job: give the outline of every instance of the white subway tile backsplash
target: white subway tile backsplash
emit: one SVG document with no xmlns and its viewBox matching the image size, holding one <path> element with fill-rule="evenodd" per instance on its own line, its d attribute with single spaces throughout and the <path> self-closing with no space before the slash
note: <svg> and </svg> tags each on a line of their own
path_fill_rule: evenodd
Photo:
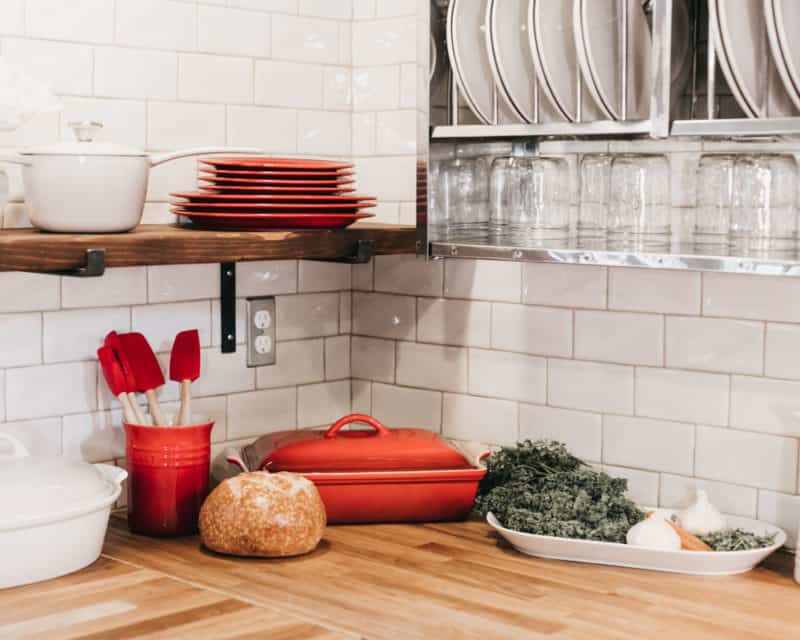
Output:
<svg viewBox="0 0 800 640">
<path fill-rule="evenodd" d="M 53 364 L 6 370 L 6 419 L 12 421 L 94 411 L 97 407 L 97 362 L 74 362 L 63 364 Z"/>
<path fill-rule="evenodd" d="M 348 334 L 348 335 L 352 333 L 352 297 L 351 292 L 339 292 L 339 334 Z"/>
<path fill-rule="evenodd" d="M 168 100 L 174 100 L 177 96 L 177 79 L 178 59 L 176 53 L 164 51 L 152 51 L 115 47 L 96 47 L 94 58 L 94 91 L 96 95 L 105 97 Z"/>
<path fill-rule="evenodd" d="M 428 389 L 455 392 L 467 392 L 468 355 L 467 350 L 462 348 L 404 342 L 398 342 L 397 349 L 396 380 L 398 384 Z"/>
<path fill-rule="evenodd" d="M 167 203 L 172 199 L 170 193 L 178 191 L 195 191 L 198 183 L 197 175 L 198 167 L 198 160 L 194 157 L 187 157 L 162 164 L 152 168 L 150 172 L 150 177 L 146 199 L 150 202 L 160 202 Z"/>
<path fill-rule="evenodd" d="M 655 315 L 618 312 L 590 311 L 576 310 L 575 315 L 575 357 L 580 359 L 614 362 L 624 364 L 663 365 L 664 332 L 663 317 Z"/>
<path fill-rule="evenodd" d="M 143 304 L 147 302 L 147 269 L 143 267 L 128 267 L 107 269 L 102 278 L 63 278 L 61 288 L 62 308 L 78 308 Z"/>
<path fill-rule="evenodd" d="M 325 339 L 325 380 L 339 380 L 351 377 L 351 339 L 349 335 L 342 335 Z"/>
<path fill-rule="evenodd" d="M 42 323 L 41 314 L 37 313 L 21 314 L 0 314 L 0 368 L 38 364 L 42 362 Z"/>
<path fill-rule="evenodd" d="M 375 113 L 352 113 L 352 130 L 353 138 L 351 151 L 354 157 L 374 155 L 375 151 L 376 139 L 376 125 L 377 117 Z"/>
<path fill-rule="evenodd" d="M 351 265 L 311 261 L 299 261 L 298 292 L 315 292 L 349 290 L 351 283 Z"/>
<path fill-rule="evenodd" d="M 349 113 L 326 111 L 299 111 L 298 116 L 298 152 L 302 154 L 333 156 L 341 156 L 350 154 L 352 141 L 351 126 L 351 118 Z"/>
<path fill-rule="evenodd" d="M 374 383 L 372 387 L 372 394 L 371 413 L 379 420 L 387 426 L 391 427 L 422 428 L 437 432 L 441 431 L 442 411 L 442 396 L 441 392 Z"/>
<path fill-rule="evenodd" d="M 645 269 L 618 268 L 609 270 L 608 295 L 608 305 L 610 309 L 691 315 L 699 315 L 701 304 L 701 274 L 693 272 Z"/>
<path fill-rule="evenodd" d="M 521 404 L 519 415 L 519 439 L 547 439 L 563 442 L 571 453 L 585 461 L 596 462 L 601 461 L 602 441 L 602 431 L 601 416 L 596 414 L 529 404 Z"/>
<path fill-rule="evenodd" d="M 229 105 L 227 109 L 227 144 L 234 146 L 254 147 L 262 149 L 267 153 L 294 153 L 297 148 L 297 113 L 289 109 Z"/>
<path fill-rule="evenodd" d="M 697 439 L 695 465 L 695 472 L 698 477 L 784 492 L 794 492 L 797 484 L 797 443 L 796 439 L 712 427 L 698 426 L 696 435 Z"/>
<path fill-rule="evenodd" d="M 188 264 L 180 265 L 151 266 L 147 268 L 148 276 L 148 301 L 154 303 L 174 302 L 188 300 L 198 300 L 210 298 L 218 298 L 220 294 L 219 264 Z"/>
<path fill-rule="evenodd" d="M 324 67 L 324 92 L 323 105 L 325 109 L 336 110 L 349 110 L 352 104 L 352 83 L 351 70 L 346 67 Z"/>
<path fill-rule="evenodd" d="M 800 379 L 800 360 L 797 356 L 800 351 L 800 326 L 789 324 L 768 323 L 766 328 L 765 361 L 765 375 L 773 377 L 793 379 Z"/>
<path fill-rule="evenodd" d="M 419 69 L 416 64 L 402 64 L 400 70 L 400 108 L 417 108 L 418 92 L 418 87 L 427 87 L 427 76 L 421 86 L 419 82 Z"/>
<path fill-rule="evenodd" d="M 296 14 L 298 10 L 298 0 L 228 0 L 227 4 L 233 7 L 238 7 L 271 13 L 275 12 L 279 13 Z"/>
<path fill-rule="evenodd" d="M 441 262 L 429 262 L 410 255 L 378 256 L 375 261 L 375 279 L 374 286 L 376 291 L 425 296 L 441 296 L 443 288 L 443 268 Z"/>
<path fill-rule="evenodd" d="M 508 401 L 445 393 L 443 403 L 442 433 L 448 437 L 456 439 L 482 442 L 499 445 L 514 445 L 518 438 L 518 407 L 516 403 Z"/>
<path fill-rule="evenodd" d="M 27 0 L 26 13 L 27 36 L 35 38 L 90 42 L 111 42 L 114 31 L 114 5 L 106 0 L 72 0 L 68 3 L 61 0 Z"/>
<path fill-rule="evenodd" d="M 572 353 L 572 311 L 569 310 L 500 303 L 492 303 L 492 348 L 541 355 L 570 357 Z"/>
<path fill-rule="evenodd" d="M 603 416 L 603 463 L 680 474 L 692 474 L 694 465 L 694 425 L 624 416 Z"/>
<path fill-rule="evenodd" d="M 42 456 L 50 456 L 62 454 L 62 431 L 61 418 L 47 418 L 36 420 L 0 423 L 0 431 L 8 434 L 19 439 L 31 455 Z M 5 454 L 4 443 L 0 443 L 0 453 Z"/>
<path fill-rule="evenodd" d="M 353 14 L 354 20 L 362 20 L 374 18 L 376 9 L 377 0 L 353 0 Z"/>
<path fill-rule="evenodd" d="M 293 429 L 297 427 L 297 392 L 294 388 L 250 392 L 232 395 L 228 397 L 228 439 L 253 439 L 264 434 L 277 431 Z"/>
<path fill-rule="evenodd" d="M 349 20 L 353 15 L 352 0 L 338 0 L 334 3 L 329 0 L 300 0 L 299 7 L 299 13 L 303 15 L 344 20 Z"/>
<path fill-rule="evenodd" d="M 800 281 L 794 278 L 783 278 L 717 273 L 703 273 L 703 315 L 784 322 L 800 322 Z"/>
<path fill-rule="evenodd" d="M 634 378 L 633 367 L 628 366 L 556 359 L 549 359 L 548 364 L 548 404 L 560 407 L 605 413 L 626 414 L 633 414 Z"/>
<path fill-rule="evenodd" d="M 49 275 L 18 272 L 0 272 L 0 290 L 3 294 L 0 298 L 0 312 L 36 311 L 41 310 L 58 309 L 60 301 L 60 278 Z"/>
<path fill-rule="evenodd" d="M 490 342 L 491 306 L 489 302 L 419 298 L 417 302 L 417 339 L 422 342 L 429 342 L 462 346 L 488 347 Z"/>
<path fill-rule="evenodd" d="M 666 322 L 666 364 L 670 367 L 736 373 L 761 374 L 763 365 L 764 341 L 764 325 L 760 323 L 740 320 L 682 317 L 667 317 Z"/>
<path fill-rule="evenodd" d="M 636 368 L 636 413 L 641 416 L 686 422 L 696 422 L 717 425 L 726 425 L 728 420 L 729 378 L 724 375 L 652 368 Z"/>
<path fill-rule="evenodd" d="M 148 107 L 148 129 L 147 133 L 148 147 L 153 150 L 172 150 L 203 146 L 224 146 L 226 137 L 225 130 L 225 105 L 193 103 L 161 102 L 149 102 Z"/>
<path fill-rule="evenodd" d="M 371 67 L 355 68 L 352 72 L 352 91 L 353 107 L 356 112 L 398 109 L 400 101 L 400 93 L 399 68 L 394 66 Z"/>
<path fill-rule="evenodd" d="M 3 60 L 17 66 L 23 71 L 47 86 L 56 94 L 91 95 L 92 83 L 93 52 L 91 46 L 42 40 L 5 38 L 2 43 Z"/>
<path fill-rule="evenodd" d="M 351 413 L 351 393 L 349 380 L 344 380 L 298 387 L 297 392 L 297 410 L 298 427 L 303 428 L 321 426 L 329 426 L 337 420 Z"/>
<path fill-rule="evenodd" d="M 208 346 L 211 342 L 211 330 L 210 303 L 207 299 L 203 301 L 157 304 L 133 307 L 131 314 L 131 326 L 133 331 L 141 332 L 149 341 L 154 351 L 170 351 L 175 335 L 181 331 L 195 327 L 199 330 L 201 346 Z"/>
<path fill-rule="evenodd" d="M 198 50 L 210 53 L 262 57 L 269 57 L 271 50 L 271 19 L 269 15 L 234 8 L 199 5 L 198 10 Z"/>
<path fill-rule="evenodd" d="M 272 57 L 277 60 L 282 60 L 334 64 L 338 62 L 339 54 L 339 34 L 338 23 L 333 21 L 305 17 L 275 14 L 272 18 Z"/>
<path fill-rule="evenodd" d="M 403 17 L 390 19 L 358 22 L 353 24 L 353 62 L 355 66 L 360 67 L 370 65 L 388 65 L 406 62 L 414 62 L 416 58 L 416 17 Z"/>
<path fill-rule="evenodd" d="M 520 302 L 521 272 L 521 264 L 514 262 L 492 261 L 456 260 L 446 260 L 444 264 L 444 296 L 450 298 L 460 298 L 507 302 Z"/>
<path fill-rule="evenodd" d="M 0 4 L 0 34 L 22 34 L 25 29 L 25 7 L 24 0 L 6 0 Z"/>
<path fill-rule="evenodd" d="M 787 534 L 787 548 L 797 549 L 800 519 L 800 495 L 789 495 L 761 489 L 758 493 L 758 519 L 769 522 L 783 529 Z"/>
<path fill-rule="evenodd" d="M 237 288 L 236 293 L 238 297 L 248 297 L 284 294 L 297 292 L 298 270 L 298 262 L 293 260 L 276 261 L 265 261 L 243 262 L 237 264 L 236 284 Z"/>
<path fill-rule="evenodd" d="M 720 482 L 699 479 L 690 477 L 662 474 L 660 485 L 659 506 L 666 508 L 682 509 L 690 505 L 694 500 L 698 490 L 706 491 L 711 502 L 723 513 L 745 517 L 755 518 L 758 491 L 754 488 Z"/>
<path fill-rule="evenodd" d="M 409 296 L 399 296 L 377 293 L 352 292 L 353 312 L 353 331 L 357 334 L 384 338 L 413 339 L 416 335 L 416 300 Z"/>
<path fill-rule="evenodd" d="M 281 296 L 276 299 L 276 332 L 278 340 L 291 340 L 314 337 L 328 336 L 338 334 L 339 326 L 339 293 L 320 293 L 318 294 L 304 294 L 292 296 Z"/>
<path fill-rule="evenodd" d="M 372 383 L 367 381 L 353 379 L 351 382 L 351 411 L 354 413 L 366 414 L 368 415 L 372 413 L 372 406 L 371 397 Z"/>
<path fill-rule="evenodd" d="M 169 0 L 116 0 L 116 23 L 115 38 L 117 43 L 149 48 L 173 50 L 193 50 L 197 44 L 197 8 L 196 4 L 173 2 Z"/>
<path fill-rule="evenodd" d="M 606 288 L 607 270 L 602 267 L 579 265 L 537 264 L 523 264 L 522 299 L 524 303 L 549 306 L 597 308 L 601 309 L 606 307 Z"/>
<path fill-rule="evenodd" d="M 755 377 L 733 376 L 731 383 L 731 407 L 730 426 L 750 431 L 766 432 L 790 436 L 800 436 L 800 382 Z"/>
<path fill-rule="evenodd" d="M 649 506 L 654 506 L 658 504 L 659 484 L 659 474 L 634 468 L 630 468 L 607 465 L 603 465 L 601 470 L 613 477 L 625 478 L 628 482 L 628 488 L 627 495 L 635 502 L 640 505 Z"/>
<path fill-rule="evenodd" d="M 279 342 L 276 346 L 276 361 L 274 365 L 257 368 L 256 383 L 257 388 L 269 388 L 286 387 L 323 381 L 325 377 L 324 350 L 324 341 L 319 339 Z"/>
<path fill-rule="evenodd" d="M 356 336 L 352 336 L 351 342 L 352 356 L 352 375 L 356 378 L 362 378 L 375 381 L 393 383 L 395 374 L 395 345 L 394 341 Z"/>
<path fill-rule="evenodd" d="M 394 111 L 387 111 L 378 113 L 376 131 L 377 135 L 376 144 L 376 152 L 380 155 L 398 155 L 407 154 L 416 155 L 417 123 L 417 112 L 412 110 L 398 110 Z"/>
<path fill-rule="evenodd" d="M 246 349 L 237 349 L 236 353 L 224 354 L 217 348 L 212 348 L 201 350 L 201 377 L 193 383 L 192 388 L 194 397 L 211 396 L 234 393 L 255 389 L 255 370 L 246 367 Z M 173 387 L 173 399 L 177 397 L 177 384 L 167 383 Z"/>
<path fill-rule="evenodd" d="M 130 310 L 126 307 L 119 308 L 103 308 L 49 312 L 43 313 L 42 336 L 43 357 L 45 363 L 54 362 L 65 362 L 96 359 L 96 351 L 102 344 L 105 336 L 111 329 L 123 334 L 130 329 Z"/>
<path fill-rule="evenodd" d="M 323 67 L 315 64 L 303 64 L 273 60 L 267 61 L 258 60 L 255 64 L 255 100 L 257 104 L 298 108 L 323 108 Z M 289 92 L 281 90 L 287 86 L 291 86 L 293 91 Z"/>
<path fill-rule="evenodd" d="M 62 428 L 62 449 L 64 457 L 95 463 L 126 457 L 125 447 L 126 437 L 117 412 L 104 411 L 100 412 L 64 416 Z"/>
<path fill-rule="evenodd" d="M 253 102 L 253 62 L 246 58 L 199 54 L 180 54 L 178 61 L 178 96 L 180 100 L 206 102 L 245 104 Z"/>
<path fill-rule="evenodd" d="M 146 144 L 146 107 L 143 101 L 109 99 L 67 97 L 62 100 L 64 107 L 61 113 L 61 139 L 74 143 L 75 137 L 67 123 L 90 120 L 100 122 L 104 125 L 93 139 L 128 145 L 138 148 L 144 148 Z"/>
<path fill-rule="evenodd" d="M 356 158 L 356 170 L 358 178 L 358 187 L 360 191 L 367 193 L 381 194 L 383 201 L 398 202 L 409 199 L 409 194 L 416 193 L 416 158 L 412 156 L 390 156 L 388 157 Z"/>
<path fill-rule="evenodd" d="M 508 352 L 479 349 L 469 349 L 469 394 L 536 403 L 546 403 L 547 364 L 544 358 Z"/>
</svg>

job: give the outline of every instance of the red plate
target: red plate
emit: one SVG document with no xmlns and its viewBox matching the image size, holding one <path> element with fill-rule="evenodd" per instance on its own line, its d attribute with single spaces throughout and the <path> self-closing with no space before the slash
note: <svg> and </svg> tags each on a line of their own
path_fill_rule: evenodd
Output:
<svg viewBox="0 0 800 640">
<path fill-rule="evenodd" d="M 298 202 L 250 203 L 252 202 L 236 203 L 181 202 L 173 202 L 174 205 L 189 210 L 213 212 L 238 212 L 247 211 L 253 213 L 261 212 L 268 213 L 272 211 L 291 212 L 311 211 L 336 213 L 337 212 L 356 212 L 362 209 L 376 207 L 375 203 L 357 203 L 335 204 L 323 203 L 317 204 Z"/>
<path fill-rule="evenodd" d="M 283 229 L 307 229 L 344 228 L 359 220 L 375 216 L 368 214 L 311 214 L 307 215 L 297 214 L 220 214 L 189 212 L 178 209 L 173 211 L 174 214 L 187 217 L 192 222 L 192 226 L 201 228 L 223 230 L 227 229 L 248 230 Z"/>
<path fill-rule="evenodd" d="M 241 194 L 265 194 L 269 195 L 290 194 L 304 195 L 308 193 L 312 194 L 331 195 L 348 194 L 352 193 L 356 190 L 352 188 L 324 187 L 299 187 L 293 186 L 289 187 L 277 186 L 236 186 L 208 185 L 201 185 L 197 188 L 205 193 L 228 194 L 236 195 Z"/>
<path fill-rule="evenodd" d="M 294 188 L 302 188 L 307 186 L 314 187 L 324 187 L 337 188 L 340 186 L 353 184 L 355 180 L 334 178 L 322 180 L 309 180 L 301 179 L 295 180 L 278 178 L 272 179 L 237 178 L 206 176 L 200 175 L 198 179 L 202 182 L 209 182 L 221 186 L 290 186 Z"/>
<path fill-rule="evenodd" d="M 215 167 L 232 168 L 247 168 L 251 170 L 309 171 L 327 171 L 353 168 L 354 164 L 333 161 L 284 158 L 256 157 L 215 157 L 203 159 L 199 162 Z"/>
<path fill-rule="evenodd" d="M 246 203 L 267 204 L 275 202 L 285 202 L 289 203 L 304 202 L 311 204 L 322 204 L 326 203 L 337 204 L 349 204 L 358 207 L 361 203 L 374 202 L 377 198 L 369 196 L 351 195 L 288 194 L 267 195 L 263 194 L 218 194 L 199 192 L 173 192 L 170 196 L 186 199 L 193 203 L 205 202 L 215 204 L 229 203 L 234 204 L 242 202 Z"/>
<path fill-rule="evenodd" d="M 354 175 L 354 171 L 333 171 L 319 172 L 297 171 L 288 172 L 286 171 L 263 171 L 241 170 L 216 170 L 202 168 L 198 174 L 202 176 L 244 179 L 254 178 L 261 179 L 275 179 L 290 180 L 299 179 L 322 180 L 334 180 L 349 177 Z"/>
</svg>

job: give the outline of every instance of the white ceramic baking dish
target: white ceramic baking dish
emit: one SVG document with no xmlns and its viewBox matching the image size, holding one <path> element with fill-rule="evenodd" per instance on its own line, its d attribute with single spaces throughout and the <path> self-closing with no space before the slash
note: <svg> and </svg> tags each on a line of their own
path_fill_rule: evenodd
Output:
<svg viewBox="0 0 800 640">
<path fill-rule="evenodd" d="M 90 464 L 59 457 L 30 456 L 19 440 L 0 432 L 0 450 L 10 444 L 11 455 L 0 455 L 0 588 L 14 587 L 52 578 L 76 571 L 94 562 L 100 555 L 106 532 L 111 508 L 119 496 L 127 472 L 120 468 L 104 464 Z"/>
<path fill-rule="evenodd" d="M 574 539 L 525 533 L 511 530 L 502 526 L 490 512 L 487 516 L 487 522 L 517 550 L 525 554 L 543 558 L 644 569 L 667 572 L 700 575 L 732 575 L 746 572 L 754 568 L 769 555 L 785 544 L 787 537 L 784 531 L 765 522 L 739 517 L 727 516 L 728 526 L 743 529 L 761 535 L 777 534 L 775 543 L 769 547 L 754 550 L 726 552 L 680 551 L 668 551 L 649 549 L 624 544 Z M 668 517 L 674 513 L 670 510 L 658 509 L 658 513 L 664 514 Z"/>
</svg>

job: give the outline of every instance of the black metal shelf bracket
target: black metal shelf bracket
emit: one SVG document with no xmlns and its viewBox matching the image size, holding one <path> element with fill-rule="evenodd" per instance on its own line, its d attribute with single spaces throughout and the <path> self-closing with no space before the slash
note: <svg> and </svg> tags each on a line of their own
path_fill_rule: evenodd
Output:
<svg viewBox="0 0 800 640">
<path fill-rule="evenodd" d="M 220 283 L 221 349 L 222 353 L 236 353 L 236 262 L 225 262 L 220 264 Z"/>
<path fill-rule="evenodd" d="M 349 264 L 365 264 L 370 261 L 374 254 L 374 244 L 372 240 L 362 239 L 358 239 L 353 246 L 352 251 L 347 255 L 334 258 L 313 258 L 314 261 Z"/>
<path fill-rule="evenodd" d="M 86 249 L 84 256 L 83 264 L 75 269 L 71 269 L 52 272 L 48 272 L 54 275 L 58 275 L 70 277 L 79 277 L 83 278 L 98 277 L 104 275 L 106 268 L 106 253 L 105 249 Z"/>
</svg>

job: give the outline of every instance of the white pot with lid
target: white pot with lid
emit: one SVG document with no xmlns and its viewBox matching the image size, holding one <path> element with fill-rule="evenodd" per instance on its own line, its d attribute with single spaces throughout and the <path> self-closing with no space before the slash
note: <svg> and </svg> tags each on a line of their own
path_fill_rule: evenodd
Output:
<svg viewBox="0 0 800 640">
<path fill-rule="evenodd" d="M 261 153 L 260 149 L 231 147 L 196 148 L 161 154 L 149 154 L 139 149 L 108 143 L 94 142 L 93 137 L 103 124 L 94 122 L 75 122 L 69 124 L 76 136 L 77 142 L 62 142 L 47 146 L 30 148 L 14 154 L 0 154 L 0 161 L 24 165 L 23 175 L 28 213 L 34 226 L 46 231 L 69 233 L 107 233 L 128 231 L 139 225 L 144 207 L 150 168 L 177 158 L 225 153 Z"/>
<path fill-rule="evenodd" d="M 128 474 L 124 469 L 104 464 L 90 464 L 61 457 L 31 456 L 18 440 L 8 434 L 0 433 L 0 448 L 10 444 L 11 454 L 0 454 L 0 589 L 27 584 L 60 576 L 82 569 L 97 560 L 102 550 L 111 509 L 121 492 L 121 486 Z"/>
</svg>

